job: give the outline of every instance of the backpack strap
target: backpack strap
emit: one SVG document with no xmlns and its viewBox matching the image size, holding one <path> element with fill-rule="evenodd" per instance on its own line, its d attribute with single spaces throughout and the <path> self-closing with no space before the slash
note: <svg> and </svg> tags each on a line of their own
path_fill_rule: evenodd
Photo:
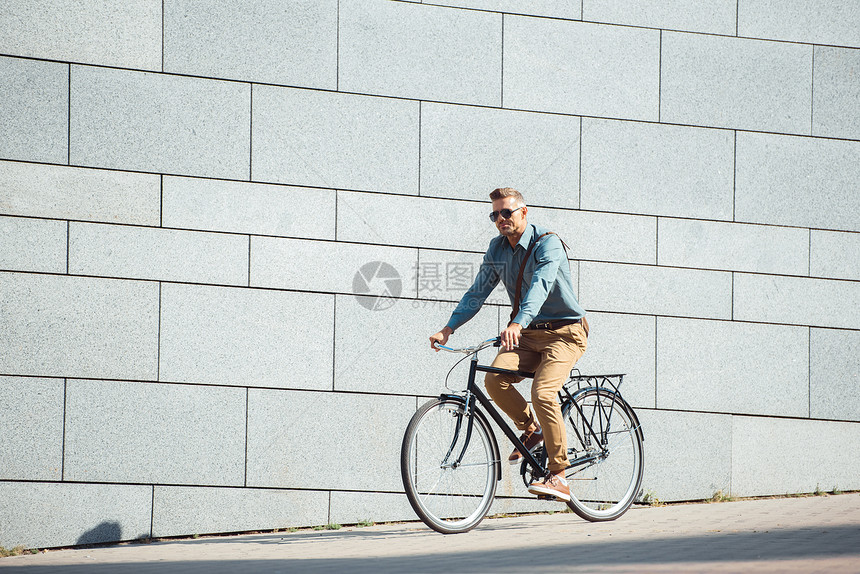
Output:
<svg viewBox="0 0 860 574">
<path fill-rule="evenodd" d="M 518 273 L 515 292 L 515 297 L 510 318 L 512 322 L 519 310 L 520 304 L 524 270 L 527 262 L 536 244 L 544 237 L 551 234 L 556 234 L 553 232 L 548 232 L 541 235 L 533 242 L 530 245 L 523 260 Z"/>
</svg>

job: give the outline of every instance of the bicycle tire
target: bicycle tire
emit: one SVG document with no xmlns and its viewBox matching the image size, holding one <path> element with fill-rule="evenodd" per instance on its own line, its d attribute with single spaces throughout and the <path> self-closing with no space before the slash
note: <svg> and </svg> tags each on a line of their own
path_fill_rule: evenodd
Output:
<svg viewBox="0 0 860 574">
<path fill-rule="evenodd" d="M 638 427 L 638 419 L 630 406 L 617 394 L 603 388 L 588 388 L 577 393 L 572 397 L 598 436 L 604 435 L 607 440 L 606 449 L 594 444 L 594 439 L 588 435 L 583 418 L 569 399 L 562 406 L 568 440 L 568 454 L 572 464 L 579 459 L 579 463 L 567 469 L 566 474 L 572 498 L 566 503 L 578 516 L 589 521 L 608 521 L 616 519 L 625 513 L 638 495 L 644 471 L 644 448 L 641 431 Z"/>
<path fill-rule="evenodd" d="M 469 445 L 459 465 L 442 464 L 447 460 L 456 460 L 461 451 L 465 439 L 468 419 L 465 415 L 465 401 L 451 398 L 438 398 L 425 403 L 413 416 L 406 430 L 401 447 L 401 474 L 406 494 L 411 506 L 422 521 L 433 530 L 445 534 L 461 533 L 471 530 L 483 520 L 493 501 L 498 480 L 498 446 L 485 418 L 476 410 Z M 452 449 L 455 434 L 459 435 Z M 457 420 L 461 423 L 457 433 Z"/>
</svg>

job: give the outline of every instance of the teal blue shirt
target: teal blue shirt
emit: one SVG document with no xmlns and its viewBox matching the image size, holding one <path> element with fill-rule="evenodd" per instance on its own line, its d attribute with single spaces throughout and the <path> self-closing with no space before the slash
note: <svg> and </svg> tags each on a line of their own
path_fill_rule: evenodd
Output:
<svg viewBox="0 0 860 574">
<path fill-rule="evenodd" d="M 534 321 L 540 322 L 563 319 L 578 319 L 585 315 L 576 298 L 573 287 L 566 253 L 559 237 L 553 234 L 544 237 L 537 243 L 524 269 L 520 309 L 513 321 L 525 328 Z M 491 241 L 473 284 L 462 298 L 452 314 L 447 326 L 455 330 L 468 321 L 476 314 L 500 280 L 506 289 L 512 305 L 515 297 L 516 283 L 521 264 L 530 244 L 548 230 L 529 224 L 514 249 L 505 236 L 499 235 Z"/>
</svg>

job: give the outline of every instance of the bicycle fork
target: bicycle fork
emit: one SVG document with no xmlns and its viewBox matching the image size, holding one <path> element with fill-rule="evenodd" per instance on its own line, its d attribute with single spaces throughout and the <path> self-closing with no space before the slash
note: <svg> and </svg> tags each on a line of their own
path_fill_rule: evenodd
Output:
<svg viewBox="0 0 860 574">
<path fill-rule="evenodd" d="M 471 438 L 475 415 L 476 401 L 480 403 L 506 436 L 523 455 L 527 463 L 531 465 L 539 476 L 546 476 L 549 472 L 528 450 L 485 395 L 476 385 L 476 375 L 478 371 L 494 373 L 511 373 L 491 366 L 483 366 L 478 364 L 477 353 L 471 359 L 463 414 L 458 412 L 454 436 L 447 454 L 442 463 L 442 468 L 455 468 L 460 465 L 467 449 Z M 458 441 L 461 434 L 464 416 L 466 420 L 466 433 L 464 441 L 455 460 L 451 461 L 451 457 L 458 449 Z M 523 376 L 534 376 L 530 373 L 517 373 Z M 502 461 L 497 460 L 493 462 L 500 466 Z M 497 443 L 493 451 L 498 452 Z M 499 472 L 499 480 L 501 480 L 501 472 Z M 491 438 L 495 442 L 495 437 Z"/>
</svg>

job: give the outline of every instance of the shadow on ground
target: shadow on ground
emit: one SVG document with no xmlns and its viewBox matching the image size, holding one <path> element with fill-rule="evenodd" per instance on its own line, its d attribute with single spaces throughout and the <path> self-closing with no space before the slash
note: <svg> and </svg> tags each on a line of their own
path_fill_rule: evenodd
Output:
<svg viewBox="0 0 860 574">
<path fill-rule="evenodd" d="M 656 565 L 695 563 L 745 562 L 832 558 L 842 557 L 860 562 L 860 527 L 840 525 L 826 528 L 775 529 L 771 531 L 731 533 L 718 532 L 702 536 L 610 541 L 565 540 L 551 546 L 533 547 L 525 553 L 518 549 L 419 554 L 393 557 L 331 558 L 307 558 L 171 561 L 51 566 L 36 565 L 16 567 L 9 563 L 0 565 L 4 572 L 98 574 L 120 571 L 140 574 L 171 572 L 206 572 L 212 574 L 223 572 L 300 572 L 305 573 L 342 572 L 375 574 L 410 572 L 417 573 L 446 571 L 453 572 L 485 572 L 508 573 L 566 571 L 574 567 Z M 320 542 L 325 545 L 325 538 L 363 538 L 373 533 L 351 532 L 328 533 Z M 290 536 L 271 541 L 284 545 L 284 553 L 289 554 Z M 199 541 L 156 543 L 161 544 L 192 544 Z"/>
</svg>

